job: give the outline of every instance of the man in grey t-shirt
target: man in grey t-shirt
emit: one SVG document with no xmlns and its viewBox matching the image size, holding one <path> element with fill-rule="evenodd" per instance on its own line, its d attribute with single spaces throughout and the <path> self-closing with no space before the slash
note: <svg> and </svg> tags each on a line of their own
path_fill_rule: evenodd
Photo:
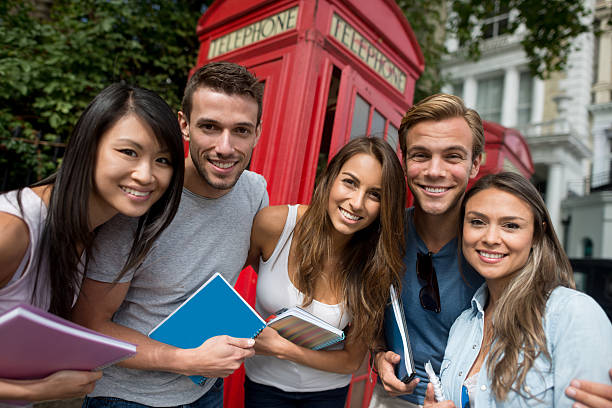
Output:
<svg viewBox="0 0 612 408">
<path fill-rule="evenodd" d="M 75 321 L 93 329 L 138 345 L 136 356 L 105 370 L 103 376 L 85 402 L 88 407 L 110 406 L 119 398 L 122 407 L 139 406 L 173 406 L 222 407 L 222 381 L 214 381 L 214 377 L 226 377 L 239 367 L 244 359 L 254 355 L 253 340 L 218 336 L 193 349 L 180 349 L 149 339 L 147 334 L 217 271 L 233 284 L 247 259 L 252 222 L 257 211 L 269 204 L 264 177 L 245 170 L 261 132 L 262 84 L 244 68 L 232 63 L 211 63 L 197 70 L 186 85 L 179 121 L 184 138 L 190 142 L 189 153 L 185 161 L 185 180 L 180 206 L 174 220 L 155 243 L 140 266 L 122 276 L 118 276 L 129 250 L 135 223 L 129 218 L 117 216 L 103 226 L 98 233 L 94 255 L 73 314 Z M 213 379 L 202 386 L 192 383 L 188 375 L 199 375 Z"/>
</svg>

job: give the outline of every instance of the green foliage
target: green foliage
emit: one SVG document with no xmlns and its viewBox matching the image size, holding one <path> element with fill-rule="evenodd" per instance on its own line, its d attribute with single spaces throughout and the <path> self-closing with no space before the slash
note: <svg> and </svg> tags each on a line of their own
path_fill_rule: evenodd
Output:
<svg viewBox="0 0 612 408">
<path fill-rule="evenodd" d="M 589 14 L 584 1 L 550 0 L 501 0 L 497 1 L 467 0 L 456 0 L 449 2 L 442 0 L 397 0 L 398 5 L 404 12 L 414 31 L 426 61 L 425 71 L 416 84 L 415 100 L 419 100 L 428 95 L 439 92 L 446 79 L 440 75 L 440 64 L 447 51 L 444 46 L 444 36 L 453 33 L 470 59 L 477 60 L 480 56 L 480 44 L 483 39 L 482 33 L 477 28 L 481 21 L 496 14 L 495 6 L 512 11 L 513 18 L 507 28 L 507 34 L 513 34 L 521 24 L 526 30 L 521 43 L 529 60 L 529 65 L 532 75 L 547 79 L 551 72 L 563 70 L 567 64 L 567 59 L 573 45 L 572 40 L 579 34 L 590 31 L 590 26 L 582 21 Z"/>
<path fill-rule="evenodd" d="M 425 70 L 417 82 L 415 92 L 414 100 L 418 101 L 429 95 L 440 90 L 445 81 L 441 76 L 439 66 L 446 51 L 444 44 L 445 27 L 445 0 L 397 0 L 397 4 L 401 8 L 410 24 L 416 36 L 425 60 Z"/>
<path fill-rule="evenodd" d="M 34 9 L 35 2 L 6 0 L 0 3 L 0 168 L 9 174 L 9 188 L 24 184 L 26 175 L 32 173 L 39 179 L 53 172 L 57 166 L 58 145 L 66 142 L 77 119 L 87 105 L 97 93 L 112 82 L 122 81 L 151 89 L 160 94 L 173 108 L 178 109 L 189 71 L 195 65 L 199 43 L 194 31 L 201 13 L 201 1 L 155 0 L 53 0 L 48 9 Z"/>
<path fill-rule="evenodd" d="M 512 34 L 522 25 L 527 29 L 521 43 L 528 57 L 530 70 L 533 75 L 545 79 L 553 72 L 563 70 L 566 66 L 569 53 L 572 48 L 572 40 L 579 35 L 590 30 L 590 26 L 582 22 L 589 14 L 584 1 L 550 0 L 500 0 L 500 5 L 507 9 L 513 10 L 513 16 L 508 26 L 508 33 Z M 453 1 L 453 16 L 450 20 L 451 29 L 456 32 L 460 44 L 467 50 L 470 57 L 476 59 L 480 56 L 479 43 L 482 39 L 482 34 L 473 36 L 477 22 L 495 14 L 495 2 L 491 1 L 484 2 L 476 0 Z"/>
</svg>

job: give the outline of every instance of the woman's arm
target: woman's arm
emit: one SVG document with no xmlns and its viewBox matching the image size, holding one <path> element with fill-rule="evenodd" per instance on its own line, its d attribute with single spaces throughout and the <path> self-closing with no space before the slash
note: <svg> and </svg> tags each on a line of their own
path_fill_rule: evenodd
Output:
<svg viewBox="0 0 612 408">
<path fill-rule="evenodd" d="M 0 212 L 0 265 L 3 265 L 0 269 L 0 289 L 7 285 L 14 275 L 25 255 L 30 242 L 29 237 L 29 230 L 25 222 L 21 219 L 8 213 Z"/>
<path fill-rule="evenodd" d="M 102 372 L 74 371 L 66 370 L 54 373 L 42 379 L 32 380 L 18 380 L 0 379 L 0 400 L 23 400 L 33 402 L 73 398 L 83 396 L 93 391 L 95 382 L 102 377 Z"/>
<path fill-rule="evenodd" d="M 267 326 L 256 339 L 255 344 L 255 350 L 257 354 L 273 356 L 280 359 L 291 361 L 320 370 L 344 374 L 351 374 L 357 371 L 364 359 L 367 349 L 364 343 L 357 341 L 351 341 L 350 336 L 345 342 L 343 350 L 313 350 L 299 346 L 286 339 L 279 335 L 277 331 Z"/>
<path fill-rule="evenodd" d="M 284 228 L 288 213 L 288 206 L 284 205 L 279 206 L 265 207 L 258 212 L 253 222 L 251 233 L 251 237 L 249 253 L 245 266 L 249 265 L 257 270 L 259 265 L 259 258 L 262 257 L 265 261 L 271 256 Z"/>
<path fill-rule="evenodd" d="M 554 371 L 554 400 L 555 406 L 571 406 L 574 402 L 566 395 L 565 390 L 576 377 L 586 381 L 609 384 L 609 369 L 612 365 L 612 326 L 604 311 L 591 297 L 578 292 L 572 291 L 557 303 L 558 307 L 547 316 L 549 326 L 554 324 L 554 329 L 546 334 L 551 336 L 548 343 L 551 347 Z"/>
</svg>

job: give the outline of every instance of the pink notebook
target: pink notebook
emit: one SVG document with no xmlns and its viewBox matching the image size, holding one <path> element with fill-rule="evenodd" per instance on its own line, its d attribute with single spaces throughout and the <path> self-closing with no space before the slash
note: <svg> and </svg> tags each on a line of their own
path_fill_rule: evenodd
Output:
<svg viewBox="0 0 612 408">
<path fill-rule="evenodd" d="M 20 304 L 0 316 L 0 378 L 21 379 L 32 379 L 41 378 L 60 370 L 98 370 L 134 355 L 136 351 L 136 346 L 93 331 L 63 319 L 30 305 Z"/>
</svg>

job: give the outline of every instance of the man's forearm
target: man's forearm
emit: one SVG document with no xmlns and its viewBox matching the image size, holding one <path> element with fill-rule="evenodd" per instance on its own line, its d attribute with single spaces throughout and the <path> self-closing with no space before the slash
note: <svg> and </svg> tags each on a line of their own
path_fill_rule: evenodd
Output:
<svg viewBox="0 0 612 408">
<path fill-rule="evenodd" d="M 129 368 L 145 370 L 175 372 L 173 373 L 185 374 L 186 367 L 181 364 L 182 359 L 180 358 L 181 349 L 156 341 L 141 333 L 128 327 L 109 321 L 94 324 L 90 324 L 89 328 L 100 332 L 106 335 L 137 345 L 137 351 L 136 355 L 117 364 L 117 365 Z"/>
</svg>

